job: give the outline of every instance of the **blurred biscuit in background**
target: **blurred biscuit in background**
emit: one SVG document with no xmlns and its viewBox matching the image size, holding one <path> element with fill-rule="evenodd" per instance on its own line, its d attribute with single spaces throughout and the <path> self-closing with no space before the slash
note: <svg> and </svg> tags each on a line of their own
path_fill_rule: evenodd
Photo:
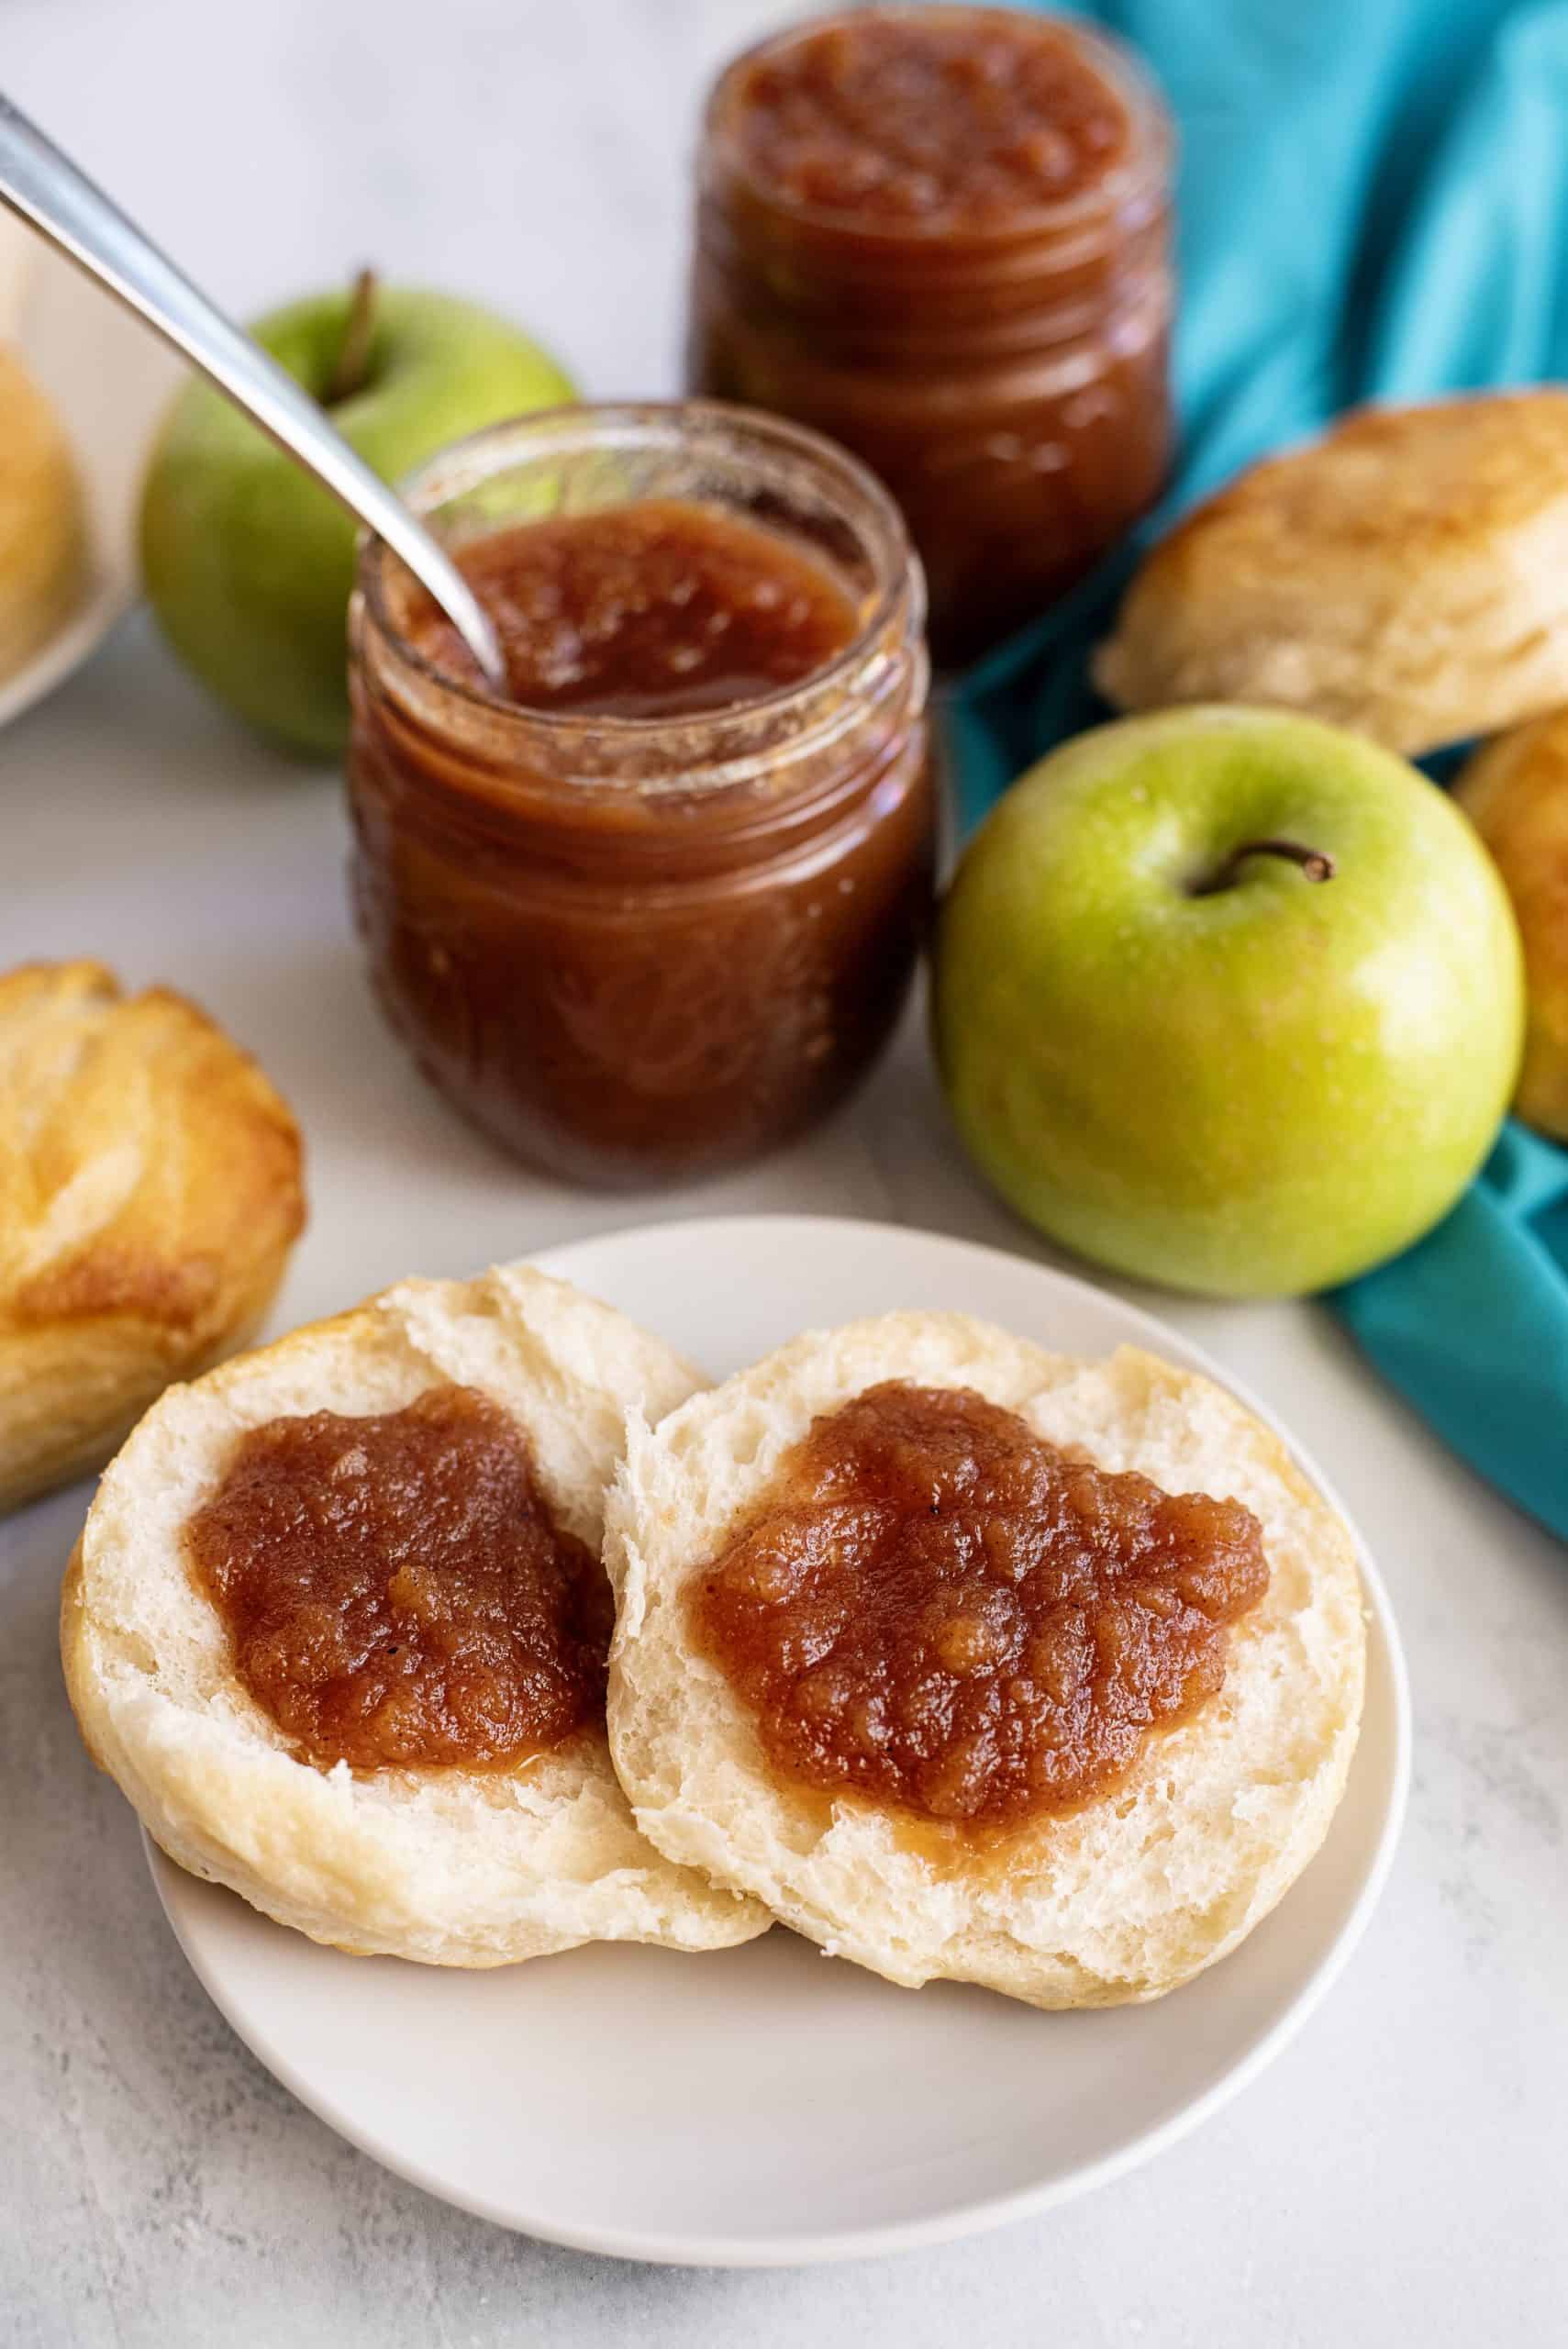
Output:
<svg viewBox="0 0 1568 2349">
<path fill-rule="evenodd" d="M 1518 1115 L 1548 1136 L 1568 1142 L 1568 711 L 1560 711 L 1489 743 L 1469 762 L 1454 788 L 1454 796 L 1472 819 L 1502 874 L 1518 919 L 1525 953 L 1528 1006 L 1525 1053 L 1514 1106 Z"/>
<path fill-rule="evenodd" d="M 83 595 L 88 569 L 83 499 L 76 467 L 62 427 L 50 402 L 14 350 L 0 343 L 0 680 L 20 667 L 68 619 Z M 0 282 L 0 332 L 4 332 L 4 306 L 14 290 L 6 279 Z"/>
<path fill-rule="evenodd" d="M 291 1112 L 254 1061 L 197 1008 L 163 987 L 129 998 L 104 965 L 88 961 L 25 966 L 0 978 L 0 1509 L 100 1465 L 165 1385 L 204 1368 L 250 1338 L 271 1303 L 305 1218 L 301 1141 Z"/>
<path fill-rule="evenodd" d="M 1127 591 L 1113 633 L 1095 655 L 1094 680 L 1106 697 L 1124 711 L 1216 700 L 1287 707 L 1357 729 L 1410 757 L 1534 718 L 1568 701 L 1568 389 L 1543 387 L 1350 413 L 1318 442 L 1253 465 L 1195 509 L 1147 555 Z"/>
</svg>

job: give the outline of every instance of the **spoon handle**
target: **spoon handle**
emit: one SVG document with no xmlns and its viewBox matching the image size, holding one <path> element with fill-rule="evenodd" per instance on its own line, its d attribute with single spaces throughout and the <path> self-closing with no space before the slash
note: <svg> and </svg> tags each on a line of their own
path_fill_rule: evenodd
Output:
<svg viewBox="0 0 1568 2349">
<path fill-rule="evenodd" d="M 98 187 L 8 100 L 0 95 L 0 201 L 14 209 L 164 337 L 395 552 L 450 618 L 493 686 L 505 685 L 505 667 L 491 623 L 460 571 L 419 519 L 331 427 L 320 407 L 265 351 L 233 325 Z"/>
</svg>

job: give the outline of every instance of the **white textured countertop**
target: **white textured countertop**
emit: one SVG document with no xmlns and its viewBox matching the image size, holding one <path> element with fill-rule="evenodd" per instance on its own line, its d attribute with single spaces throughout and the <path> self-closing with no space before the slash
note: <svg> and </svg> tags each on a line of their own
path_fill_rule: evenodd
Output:
<svg viewBox="0 0 1568 2349">
<path fill-rule="evenodd" d="M 851 2268 L 754 2276 L 627 2267 L 535 2245 L 435 2204 L 339 2143 L 260 2068 L 206 2003 L 161 1920 L 128 1809 L 77 1745 L 55 1661 L 54 1592 L 84 1500 L 68 1493 L 0 1526 L 0 2343 L 143 2349 L 557 2343 L 1114 2343 L 1225 2349 L 1561 2340 L 1568 2304 L 1568 1888 L 1561 1809 L 1568 1776 L 1568 1555 L 1446 1456 L 1310 1307 L 1205 1308 L 1151 1299 L 1262 1390 L 1338 1481 L 1385 1569 L 1408 1648 L 1419 1733 L 1410 1825 L 1385 1902 L 1343 1982 L 1275 2067 L 1196 2137 L 1084 2203 L 972 2243 Z M 778 13 L 766 0 L 6 0 L 5 84 L 240 312 L 374 261 L 389 273 L 466 289 L 531 318 L 602 395 L 670 387 L 678 330 L 686 157 L 697 91 L 710 65 Z M 857 1107 L 819 1140 L 753 1174 L 662 1201 L 578 1197 L 506 1167 L 422 1096 L 369 1006 L 343 907 L 343 829 L 334 786 L 279 765 L 212 713 L 136 620 L 56 698 L 0 737 L 0 962 L 86 952 L 190 989 L 253 1046 L 297 1107 L 312 1143 L 315 1208 L 277 1322 L 336 1308 L 407 1269 L 443 1273 L 641 1218 L 757 1207 L 887 1217 L 1029 1250 L 1027 1237 L 977 1191 L 942 1132 L 914 1032 Z"/>
</svg>

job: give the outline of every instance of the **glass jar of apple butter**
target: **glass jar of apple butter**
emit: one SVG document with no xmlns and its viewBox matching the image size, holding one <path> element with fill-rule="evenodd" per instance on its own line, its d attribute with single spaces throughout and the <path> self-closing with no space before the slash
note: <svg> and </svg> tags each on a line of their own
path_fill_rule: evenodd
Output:
<svg viewBox="0 0 1568 2349">
<path fill-rule="evenodd" d="M 428 1078 L 476 1122 L 528 1162 L 577 1182 L 618 1186 L 685 1179 L 760 1153 L 823 1117 L 869 1069 L 904 1007 L 928 920 L 934 849 L 922 581 L 895 507 L 856 462 L 796 426 L 710 403 L 556 410 L 484 431 L 433 461 L 406 492 L 450 548 L 498 629 L 509 670 L 506 696 L 487 691 L 449 623 L 379 543 L 364 548 L 350 620 L 354 902 L 381 1003 Z"/>
<path fill-rule="evenodd" d="M 1081 25 L 1002 7 L 873 7 L 805 22 L 740 57 L 720 78 L 707 106 L 700 151 L 687 380 L 694 390 L 774 410 L 833 436 L 875 470 L 900 503 L 928 574 L 931 649 L 941 668 L 965 664 L 1036 615 L 1084 573 L 1158 495 L 1170 455 L 1167 340 L 1173 299 L 1168 245 L 1173 133 L 1161 98 L 1122 48 Z"/>
</svg>

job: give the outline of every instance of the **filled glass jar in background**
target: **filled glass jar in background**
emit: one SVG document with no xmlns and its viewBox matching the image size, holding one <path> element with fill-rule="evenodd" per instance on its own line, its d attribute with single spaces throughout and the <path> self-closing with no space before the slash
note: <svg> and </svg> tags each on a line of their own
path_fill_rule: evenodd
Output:
<svg viewBox="0 0 1568 2349">
<path fill-rule="evenodd" d="M 871 465 L 897 498 L 928 573 L 931 648 L 940 667 L 965 664 L 1040 613 L 1081 576 L 1159 494 L 1171 453 L 1168 345 L 1173 295 L 1168 233 L 1173 133 L 1162 102 L 1125 50 L 1081 25 L 1012 10 L 930 6 L 862 9 L 793 28 L 739 58 L 721 77 L 706 107 L 700 153 L 687 373 L 691 390 L 773 410 L 832 436 Z"/>
<path fill-rule="evenodd" d="M 433 608 L 378 542 L 364 549 L 350 623 L 352 727 L 349 763 L 355 906 L 380 1002 L 425 1074 L 469 1117 L 528 1161 L 575 1181 L 626 1186 L 688 1178 L 760 1153 L 817 1121 L 865 1074 L 899 1018 L 924 939 L 933 877 L 934 804 L 925 714 L 928 678 L 921 576 L 895 507 L 861 466 L 809 432 L 711 403 L 555 410 L 483 432 L 433 461 L 407 491 L 482 590 L 548 530 L 573 559 L 573 517 L 626 522 L 588 614 L 562 601 L 564 572 L 494 608 L 541 678 L 571 677 L 594 629 L 608 629 L 628 671 L 700 662 L 702 628 L 727 622 L 702 604 L 728 529 L 753 565 L 746 619 L 755 675 L 739 696 L 608 695 L 588 707 L 550 686 L 550 707 L 502 699 L 460 672 Z M 807 674 L 771 685 L 766 631 L 799 626 L 816 584 L 843 616 L 842 643 Z M 692 558 L 694 647 L 670 640 L 669 589 L 686 532 Z M 658 644 L 639 649 L 639 560 L 659 564 Z"/>
</svg>

